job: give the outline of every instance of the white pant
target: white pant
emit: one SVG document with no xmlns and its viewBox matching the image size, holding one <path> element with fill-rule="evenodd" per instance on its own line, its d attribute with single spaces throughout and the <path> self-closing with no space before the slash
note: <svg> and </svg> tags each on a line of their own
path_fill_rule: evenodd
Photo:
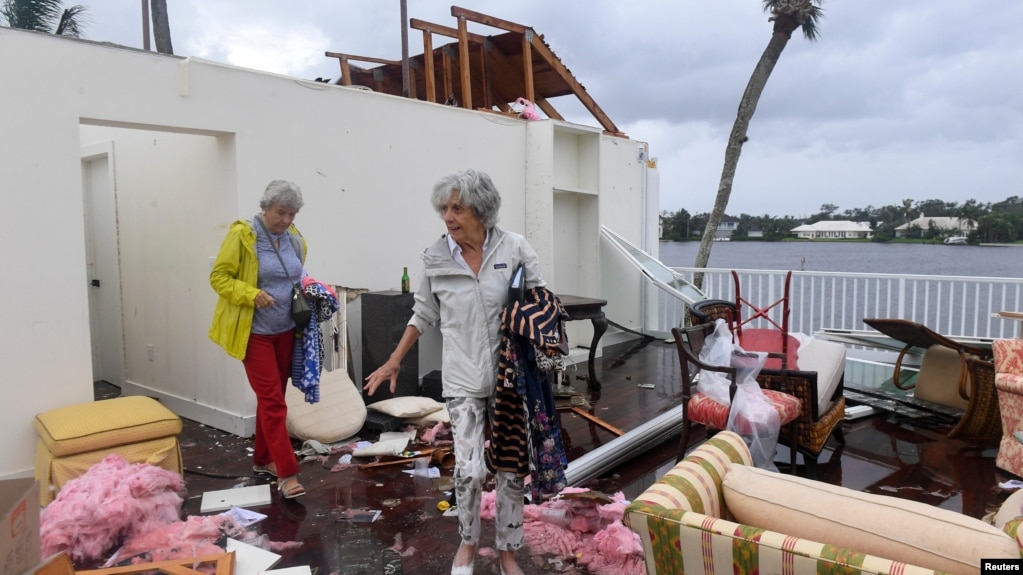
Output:
<svg viewBox="0 0 1023 575">
<path fill-rule="evenodd" d="M 458 397 L 447 400 L 446 404 L 450 416 L 454 440 L 455 467 L 454 480 L 460 532 L 463 542 L 475 546 L 479 544 L 481 529 L 479 516 L 483 485 L 486 477 L 484 442 L 486 425 L 493 413 L 493 398 Z M 524 491 L 523 480 L 513 473 L 504 471 L 496 473 L 496 523 L 495 548 L 502 551 L 519 549 L 523 544 L 523 503 Z"/>
</svg>

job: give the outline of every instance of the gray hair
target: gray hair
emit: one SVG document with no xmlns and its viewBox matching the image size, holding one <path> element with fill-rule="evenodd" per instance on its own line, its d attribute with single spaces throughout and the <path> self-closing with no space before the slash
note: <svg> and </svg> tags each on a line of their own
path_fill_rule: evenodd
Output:
<svg viewBox="0 0 1023 575">
<path fill-rule="evenodd" d="M 259 205 L 262 210 L 266 210 L 276 205 L 297 211 L 301 209 L 304 204 L 301 190 L 298 185 L 292 182 L 284 180 L 273 180 L 266 187 Z"/>
<path fill-rule="evenodd" d="M 443 177 L 435 184 L 431 198 L 431 204 L 440 213 L 456 191 L 459 195 L 459 203 L 464 206 L 470 208 L 486 230 L 491 228 L 498 222 L 498 214 L 501 204 L 501 197 L 488 174 L 471 169 L 465 171 L 453 173 Z"/>
</svg>

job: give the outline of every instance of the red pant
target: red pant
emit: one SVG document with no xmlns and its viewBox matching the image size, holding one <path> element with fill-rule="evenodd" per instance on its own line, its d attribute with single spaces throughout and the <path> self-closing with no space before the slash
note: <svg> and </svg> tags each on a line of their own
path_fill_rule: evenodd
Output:
<svg viewBox="0 0 1023 575">
<path fill-rule="evenodd" d="M 290 375 L 294 341 L 294 329 L 275 335 L 250 335 L 246 354 L 243 364 L 250 384 L 257 397 L 256 424 L 255 430 L 254 463 L 261 466 L 274 462 L 279 477 L 283 478 L 298 474 L 299 467 L 286 426 L 287 408 L 285 400 L 285 391 Z"/>
</svg>

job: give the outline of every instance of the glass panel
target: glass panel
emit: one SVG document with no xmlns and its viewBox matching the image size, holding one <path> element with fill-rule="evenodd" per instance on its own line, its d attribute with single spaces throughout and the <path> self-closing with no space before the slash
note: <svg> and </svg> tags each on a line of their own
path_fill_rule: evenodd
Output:
<svg viewBox="0 0 1023 575">
<path fill-rule="evenodd" d="M 632 264 L 666 292 L 688 304 L 707 299 L 706 295 L 689 282 L 680 274 L 672 270 L 668 267 L 605 226 L 601 226 L 601 234 L 627 258 Z"/>
</svg>

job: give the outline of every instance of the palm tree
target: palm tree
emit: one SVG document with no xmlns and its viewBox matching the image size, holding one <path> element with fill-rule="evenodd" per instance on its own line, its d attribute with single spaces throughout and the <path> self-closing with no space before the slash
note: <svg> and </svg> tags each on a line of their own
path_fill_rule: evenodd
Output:
<svg viewBox="0 0 1023 575">
<path fill-rule="evenodd" d="M 168 54 L 173 54 L 173 53 L 166 0 L 151 0 L 152 17 L 154 42 L 159 53 Z"/>
<path fill-rule="evenodd" d="M 10 27 L 15 28 L 45 32 L 72 37 L 80 37 L 82 30 L 89 18 L 85 15 L 87 8 L 78 4 L 65 9 L 61 0 L 3 0 L 0 12 Z"/>
<path fill-rule="evenodd" d="M 823 13 L 820 5 L 824 0 L 763 0 L 763 8 L 771 14 L 769 20 L 774 23 L 771 38 L 753 72 L 742 97 L 726 149 L 724 164 L 715 202 L 707 223 L 696 258 L 695 267 L 704 269 L 708 262 L 716 228 L 719 224 L 727 206 L 737 165 L 743 144 L 747 141 L 747 130 L 762 92 L 781 54 L 795 30 L 802 27 L 804 37 L 812 41 L 817 38 L 817 24 Z M 702 274 L 696 274 L 693 281 L 698 287 L 702 286 Z"/>
</svg>

